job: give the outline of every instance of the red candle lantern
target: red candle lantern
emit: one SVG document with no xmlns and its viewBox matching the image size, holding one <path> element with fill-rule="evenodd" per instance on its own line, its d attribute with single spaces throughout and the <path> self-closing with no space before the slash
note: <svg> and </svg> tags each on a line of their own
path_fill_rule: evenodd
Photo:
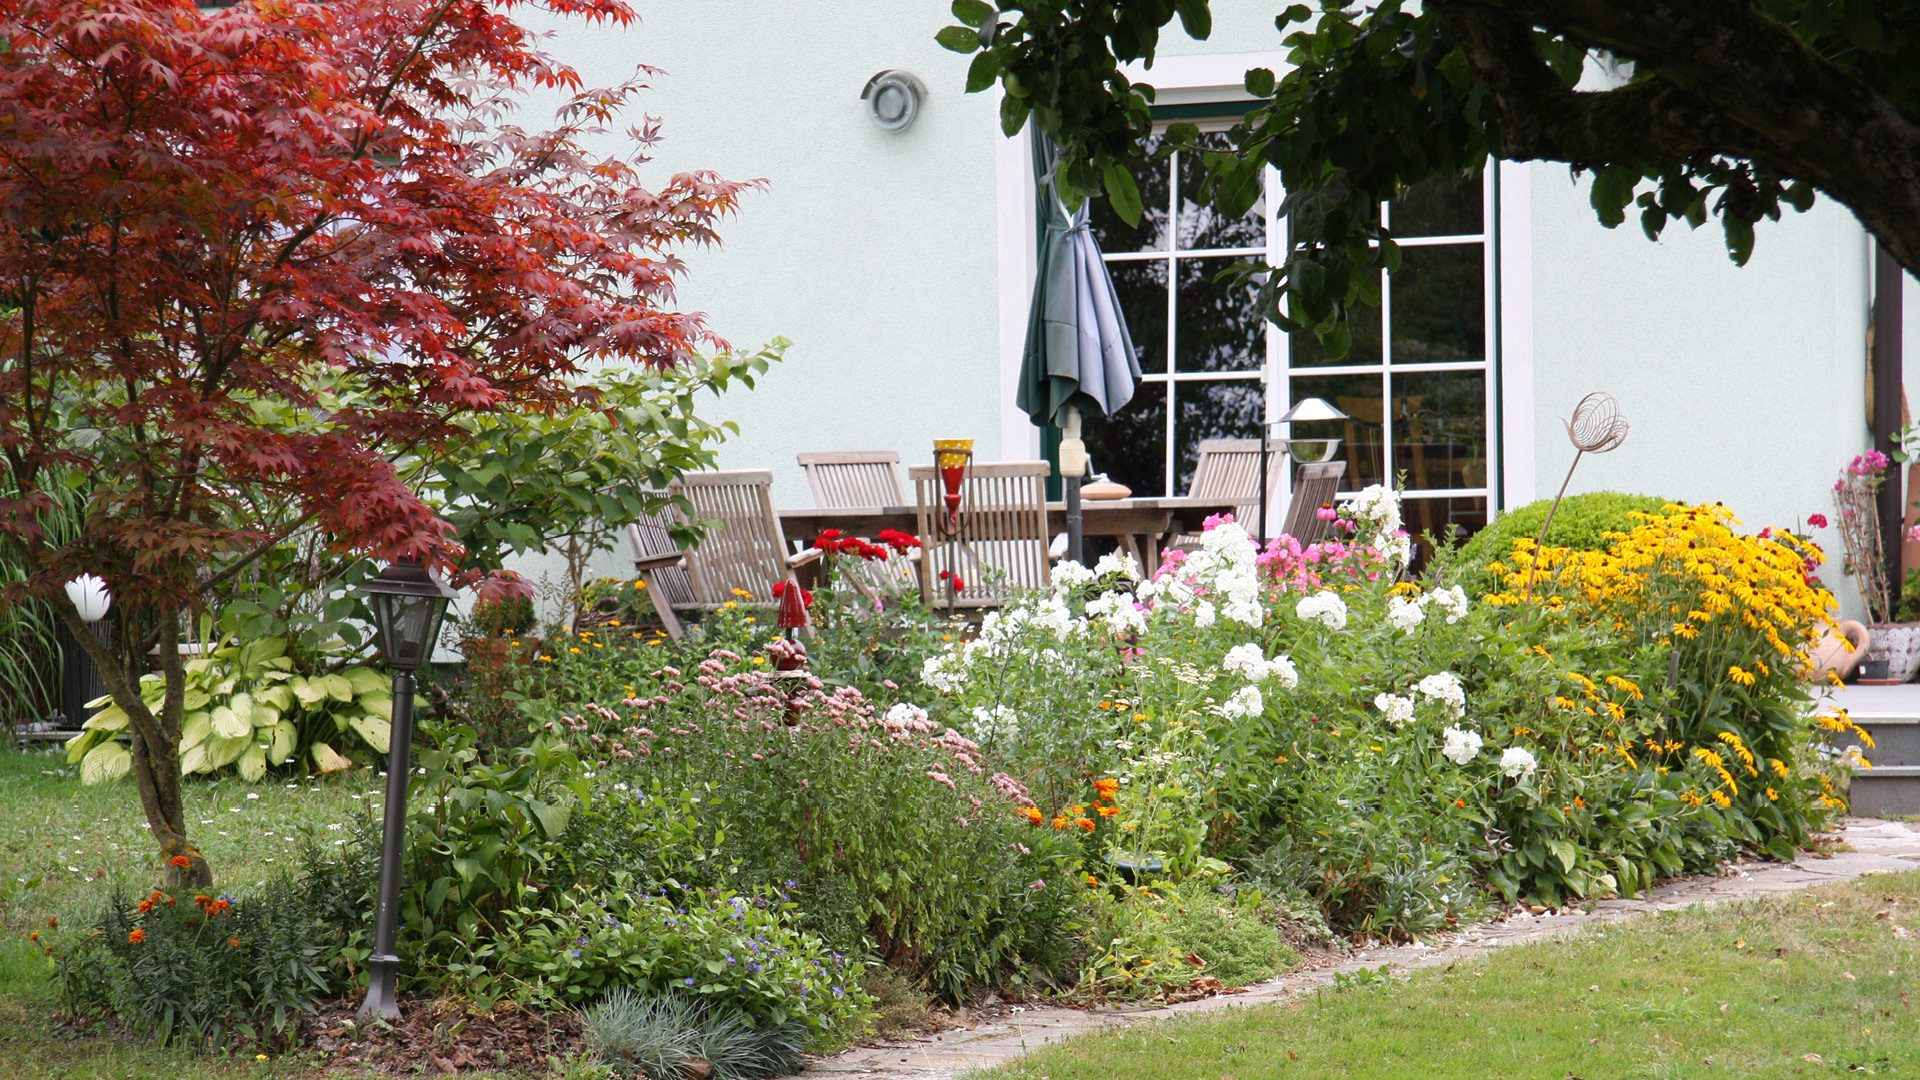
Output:
<svg viewBox="0 0 1920 1080">
<path fill-rule="evenodd" d="M 944 524 L 946 533 L 951 534 L 959 532 L 959 512 L 962 502 L 963 485 L 972 457 L 973 439 L 935 439 L 934 444 L 934 457 L 941 481 L 946 515 Z"/>
</svg>

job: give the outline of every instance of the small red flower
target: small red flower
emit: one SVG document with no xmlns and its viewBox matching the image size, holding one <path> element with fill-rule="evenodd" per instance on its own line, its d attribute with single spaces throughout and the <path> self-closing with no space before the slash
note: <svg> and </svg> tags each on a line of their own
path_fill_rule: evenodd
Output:
<svg viewBox="0 0 1920 1080">
<path fill-rule="evenodd" d="M 1826 528 L 1829 524 L 1829 520 L 1822 514 L 1816 513 L 1808 516 L 1807 522 L 1810 527 L 1817 528 Z"/>
<path fill-rule="evenodd" d="M 954 593 L 962 592 L 965 588 L 964 580 L 958 575 L 949 570 L 943 570 L 938 574 L 938 578 L 949 583 Z"/>
<path fill-rule="evenodd" d="M 146 913 L 151 911 L 154 906 L 154 902 L 150 899 L 143 899 L 137 906 L 137 911 L 141 913 Z"/>
<path fill-rule="evenodd" d="M 58 917 L 49 917 L 47 921 L 47 926 L 50 928 L 58 928 Z"/>
<path fill-rule="evenodd" d="M 772 595 L 776 600 L 784 596 L 789 583 L 785 581 L 776 581 L 772 587 Z M 809 606 L 813 603 L 813 595 L 809 590 L 801 589 L 800 591 L 803 603 Z"/>
<path fill-rule="evenodd" d="M 899 552 L 904 553 L 913 548 L 922 547 L 921 541 L 909 533 L 890 528 L 881 530 L 876 537 L 879 541 Z"/>
<path fill-rule="evenodd" d="M 176 855 L 168 860 L 170 866 L 180 868 L 189 868 L 192 864 L 191 858 L 185 855 Z"/>
<path fill-rule="evenodd" d="M 129 944 L 139 944 L 143 942 L 146 936 L 146 930 L 137 928 L 129 932 L 128 939 Z"/>
</svg>

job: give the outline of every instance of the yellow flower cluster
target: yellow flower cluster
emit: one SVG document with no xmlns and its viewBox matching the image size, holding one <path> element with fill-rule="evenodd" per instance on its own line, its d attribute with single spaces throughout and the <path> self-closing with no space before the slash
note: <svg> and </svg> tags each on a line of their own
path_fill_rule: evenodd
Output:
<svg viewBox="0 0 1920 1080">
<path fill-rule="evenodd" d="M 1668 643 L 1756 635 L 1771 654 L 1791 668 L 1806 665 L 1805 647 L 1817 631 L 1831 622 L 1834 597 L 1808 577 L 1808 569 L 1824 559 L 1818 546 L 1783 532 L 1750 537 L 1734 531 L 1739 522 L 1723 505 L 1668 505 L 1661 514 L 1633 513 L 1638 524 L 1628 533 L 1608 534 L 1613 543 L 1605 551 L 1575 551 L 1551 546 L 1537 549 L 1530 539 L 1516 540 L 1513 554 L 1499 566 L 1502 590 L 1485 596 L 1486 603 L 1509 607 L 1532 601 L 1554 611 L 1577 599 L 1625 636 Z M 1748 687 L 1771 671 L 1764 661 L 1742 656 L 1725 668 L 1729 682 Z"/>
</svg>

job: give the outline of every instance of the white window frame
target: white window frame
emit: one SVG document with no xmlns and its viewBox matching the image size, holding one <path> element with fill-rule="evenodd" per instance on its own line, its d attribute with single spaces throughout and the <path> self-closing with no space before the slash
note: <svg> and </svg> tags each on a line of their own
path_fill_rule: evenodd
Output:
<svg viewBox="0 0 1920 1080">
<path fill-rule="evenodd" d="M 1406 247 L 1475 240 L 1482 244 L 1485 355 L 1481 361 L 1423 364 L 1403 369 L 1410 372 L 1485 371 L 1487 479 L 1483 487 L 1406 491 L 1408 497 L 1484 497 L 1489 521 L 1506 507 L 1530 501 L 1535 485 L 1533 411 L 1530 175 L 1523 164 L 1491 162 L 1483 188 L 1483 229 L 1472 237 L 1422 237 L 1399 242 Z M 995 133 L 1001 365 L 1001 447 L 1004 457 L 1040 458 L 1040 430 L 1014 405 L 1035 268 L 1033 244 L 1037 221 L 1028 138 L 1024 132 L 1010 139 Z M 1150 69 L 1134 64 L 1123 69 L 1128 77 L 1153 83 L 1158 105 L 1223 104 L 1252 100 L 1244 88 L 1244 72 L 1257 66 L 1284 73 L 1288 65 L 1283 51 L 1163 57 Z M 1288 336 L 1268 328 L 1266 361 L 1262 367 L 1264 418 L 1269 426 L 1291 407 L 1291 371 Z M 1379 365 L 1334 365 L 1304 369 L 1300 374 L 1354 374 L 1382 372 L 1384 400 L 1392 400 L 1390 291 L 1383 296 L 1382 355 Z M 1277 174 L 1266 170 L 1268 259 L 1283 257 L 1287 247 Z M 1291 468 L 1276 468 L 1267 526 L 1275 529 L 1291 497 Z M 1170 479 L 1174 474 L 1176 403 L 1168 394 L 1165 468 Z M 1383 410 L 1383 466 L 1393 475 L 1391 408 Z M 1199 381 L 1209 378 L 1240 379 L 1241 373 L 1173 373 L 1155 381 Z M 1177 281 L 1169 279 L 1168 369 L 1176 326 L 1171 309 Z M 1207 251 L 1134 254 L 1168 261 L 1205 255 Z M 1178 210 L 1178 182 L 1169 185 L 1173 209 Z"/>
</svg>

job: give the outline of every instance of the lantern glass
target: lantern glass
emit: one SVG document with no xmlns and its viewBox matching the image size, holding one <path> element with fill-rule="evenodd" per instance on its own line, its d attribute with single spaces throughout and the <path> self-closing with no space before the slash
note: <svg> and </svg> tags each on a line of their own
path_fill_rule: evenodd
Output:
<svg viewBox="0 0 1920 1080">
<path fill-rule="evenodd" d="M 415 670 L 430 660 L 447 606 L 453 595 L 417 563 L 402 562 L 393 564 L 365 585 L 367 604 L 373 619 L 377 645 L 386 664 L 394 669 Z"/>
</svg>

